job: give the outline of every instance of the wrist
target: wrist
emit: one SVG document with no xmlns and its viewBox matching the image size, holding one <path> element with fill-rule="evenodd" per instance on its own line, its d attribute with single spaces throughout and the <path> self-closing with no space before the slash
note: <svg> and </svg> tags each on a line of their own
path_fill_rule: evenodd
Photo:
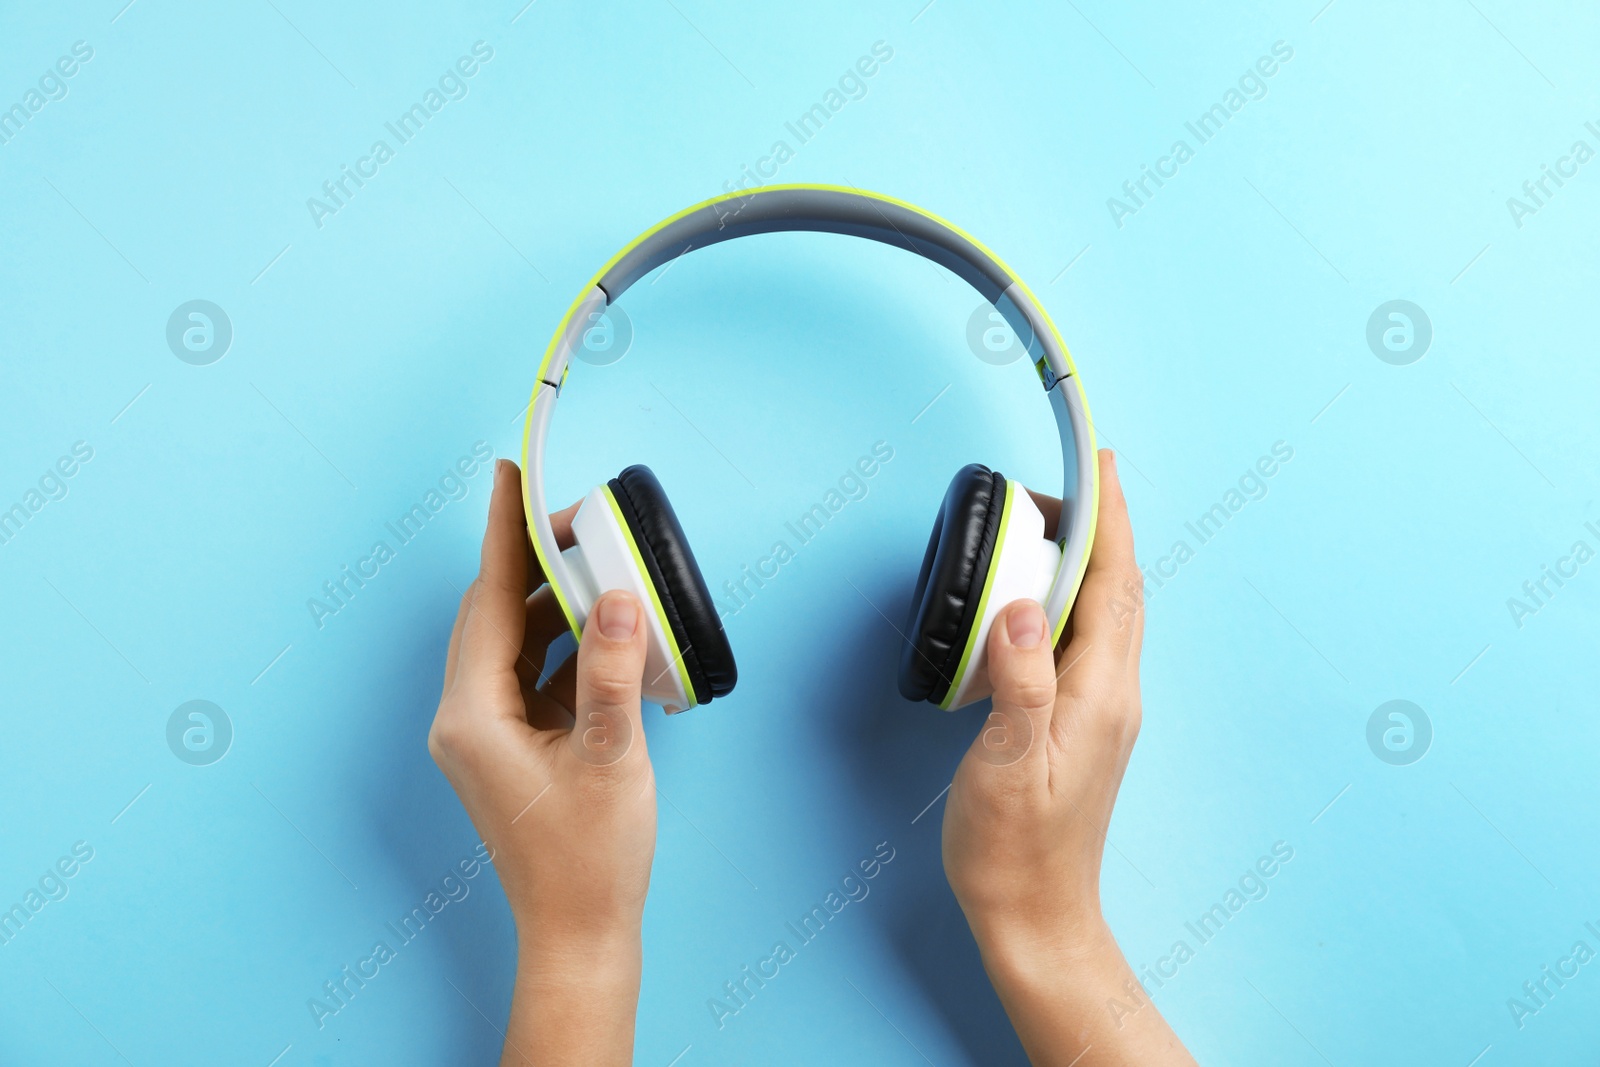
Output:
<svg viewBox="0 0 1600 1067">
<path fill-rule="evenodd" d="M 1062 975 L 1096 973 L 1115 966 L 1121 959 L 1120 950 L 1103 918 L 1096 911 L 1053 922 L 1036 922 L 993 920 L 971 923 L 987 971 L 995 985 L 1023 989 L 1046 985 L 1059 985 Z"/>
<path fill-rule="evenodd" d="M 547 920 L 536 923 L 519 923 L 517 975 L 511 1017 L 506 1030 L 505 1065 L 557 1067 L 621 1067 L 631 1062 L 642 966 L 640 927 L 590 925 L 580 928 Z"/>
<path fill-rule="evenodd" d="M 518 983 L 534 987 L 557 988 L 568 991 L 600 992 L 639 987 L 642 968 L 641 930 L 638 923 L 618 922 L 578 926 L 542 923 L 518 924 Z"/>
<path fill-rule="evenodd" d="M 1022 938 L 1015 929 L 980 942 L 986 970 L 1029 1058 L 1036 1064 L 1079 1064 L 1091 1047 L 1096 1049 L 1094 1063 L 1195 1065 L 1157 1010 L 1143 1010 L 1151 1005 L 1149 994 L 1131 969 L 1106 924 L 1097 918 L 1093 923 L 1066 929 L 1041 931 L 1034 939 Z"/>
</svg>

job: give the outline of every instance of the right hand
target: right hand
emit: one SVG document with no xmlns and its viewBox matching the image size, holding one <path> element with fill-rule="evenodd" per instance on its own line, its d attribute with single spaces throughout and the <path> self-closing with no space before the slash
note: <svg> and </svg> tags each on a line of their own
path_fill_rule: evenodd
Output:
<svg viewBox="0 0 1600 1067">
<path fill-rule="evenodd" d="M 1113 807 L 1140 724 L 1139 663 L 1144 618 L 1141 574 L 1135 561 L 1130 522 L 1113 459 L 1105 450 L 1099 454 L 1101 489 L 1098 529 L 1082 587 L 1070 617 L 1066 647 L 1052 657 L 1046 615 L 1029 599 L 1010 603 L 991 629 L 987 649 L 995 691 L 992 714 L 955 773 L 943 822 L 943 852 L 947 876 L 972 929 L 993 984 L 1033 1064 L 1081 1067 L 1193 1067 L 1193 1060 L 1144 993 L 1102 918 L 1099 893 L 1101 863 Z M 1049 522 L 1060 503 L 1036 496 Z"/>
<path fill-rule="evenodd" d="M 945 813 L 942 844 L 948 878 L 981 944 L 1018 946 L 1046 944 L 1069 948 L 1093 943 L 1102 936 L 1098 886 L 1106 829 L 1141 719 L 1138 668 L 1143 624 L 1142 577 L 1135 562 L 1130 522 L 1112 458 L 1102 451 L 1099 521 L 1090 562 L 1069 622 L 1070 639 L 1058 657 L 1052 657 L 1045 614 L 1037 602 L 1022 599 L 1007 606 L 990 631 L 988 668 L 996 689 L 991 715 L 956 771 Z"/>
</svg>

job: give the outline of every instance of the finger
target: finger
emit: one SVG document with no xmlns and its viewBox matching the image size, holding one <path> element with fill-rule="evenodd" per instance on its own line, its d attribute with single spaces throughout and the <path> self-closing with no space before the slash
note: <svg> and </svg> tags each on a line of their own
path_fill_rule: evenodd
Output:
<svg viewBox="0 0 1600 1067">
<path fill-rule="evenodd" d="M 576 706 L 576 690 L 578 658 L 574 655 L 568 657 L 551 672 L 545 683 L 541 688 L 541 692 L 558 705 L 569 712 Z"/>
<path fill-rule="evenodd" d="M 542 664 L 550 642 L 568 629 L 564 615 L 554 601 L 552 591 L 540 585 L 544 580 L 536 557 L 531 554 L 533 541 L 529 538 L 529 584 L 542 587 L 528 599 L 527 628 L 523 649 L 524 656 L 536 664 Z M 464 625 L 472 598 L 470 594 L 463 597 L 453 627 L 448 646 L 443 689 L 446 693 L 453 683 Z M 581 500 L 550 516 L 558 544 L 563 550 L 576 544 L 571 524 Z M 533 681 L 526 683 L 528 688 L 536 688 L 541 678 L 535 677 Z M 544 609 L 547 604 L 554 608 L 553 614 Z M 526 664 L 519 660 L 519 674 Z"/>
<path fill-rule="evenodd" d="M 547 586 L 538 590 L 526 600 L 526 627 L 523 649 L 517 668 L 522 687 L 529 726 L 541 731 L 568 729 L 572 726 L 572 675 L 570 669 L 566 674 L 564 683 L 559 683 L 557 677 L 563 667 L 570 667 L 576 658 L 569 656 L 555 672 L 544 673 L 551 644 L 570 628 L 552 590 Z"/>
<path fill-rule="evenodd" d="M 994 689 L 993 711 L 971 748 L 971 756 L 991 765 L 1008 766 L 1019 763 L 1031 753 L 1043 753 L 1042 743 L 1051 723 L 1056 693 L 1056 682 L 1045 612 L 1037 602 L 1023 598 L 1006 606 L 991 628 L 987 645 L 988 672 Z"/>
<path fill-rule="evenodd" d="M 520 472 L 513 462 L 501 458 L 496 464 L 494 485 L 478 577 L 468 592 L 470 604 L 462 635 L 461 663 L 467 671 L 512 671 L 520 655 L 524 636 L 528 574 L 528 538 L 522 505 Z"/>
<path fill-rule="evenodd" d="M 1029 489 L 1028 493 L 1043 517 L 1045 534 L 1047 539 L 1054 540 L 1058 534 L 1057 528 L 1061 512 L 1061 499 Z"/>
<path fill-rule="evenodd" d="M 547 679 L 544 669 L 551 645 L 564 634 L 570 632 L 570 627 L 551 589 L 545 585 L 527 598 L 525 608 L 525 628 L 522 649 L 517 664 L 517 670 L 525 688 L 539 688 Z"/>
<path fill-rule="evenodd" d="M 462 633 L 469 608 L 469 599 L 463 595 L 448 643 L 442 693 L 448 693 L 453 683 L 459 652 Z"/>
<path fill-rule="evenodd" d="M 576 542 L 572 527 L 572 521 L 582 502 L 581 498 L 560 511 L 550 514 L 550 521 L 557 540 L 558 547 L 564 550 L 573 547 Z"/>
<path fill-rule="evenodd" d="M 628 592 L 616 590 L 600 596 L 584 630 L 576 658 L 576 702 L 573 709 L 585 739 L 624 753 L 642 739 L 641 704 L 642 677 L 645 665 L 647 631 L 640 602 Z"/>
<path fill-rule="evenodd" d="M 555 536 L 558 548 L 563 551 L 574 546 L 576 542 L 571 522 L 582 502 L 582 499 L 561 510 L 548 516 Z M 532 537 L 527 537 L 528 587 L 536 589 L 543 585 L 547 579 L 534 548 Z"/>
<path fill-rule="evenodd" d="M 561 702 L 551 693 L 549 684 L 543 689 L 524 688 L 524 699 L 526 710 L 526 719 L 529 726 L 539 731 L 561 730 L 571 728 L 574 718 L 567 704 Z"/>
<path fill-rule="evenodd" d="M 1081 655 L 1108 655 L 1137 659 L 1143 628 L 1143 580 L 1135 558 L 1133 537 L 1125 499 L 1111 452 L 1103 449 L 1099 455 L 1101 489 L 1098 520 L 1092 551 L 1082 586 L 1072 612 L 1073 638 L 1062 654 L 1063 666 Z"/>
</svg>

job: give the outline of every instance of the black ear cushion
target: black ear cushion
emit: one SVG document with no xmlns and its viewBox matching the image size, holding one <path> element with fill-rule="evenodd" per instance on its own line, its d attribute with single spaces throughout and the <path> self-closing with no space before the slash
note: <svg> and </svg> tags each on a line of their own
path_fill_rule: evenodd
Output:
<svg viewBox="0 0 1600 1067">
<path fill-rule="evenodd" d="M 704 703 L 733 691 L 738 676 L 733 654 L 711 596 L 681 526 L 660 482 L 647 466 L 633 464 L 607 483 L 638 548 L 675 638 L 697 703 Z"/>
<path fill-rule="evenodd" d="M 912 598 L 907 633 L 909 641 L 900 658 L 898 681 L 901 694 L 908 700 L 942 702 L 951 688 L 970 629 L 975 623 L 979 599 L 994 555 L 1006 491 L 1006 478 L 981 464 L 969 464 L 955 475 L 940 507 Z"/>
</svg>

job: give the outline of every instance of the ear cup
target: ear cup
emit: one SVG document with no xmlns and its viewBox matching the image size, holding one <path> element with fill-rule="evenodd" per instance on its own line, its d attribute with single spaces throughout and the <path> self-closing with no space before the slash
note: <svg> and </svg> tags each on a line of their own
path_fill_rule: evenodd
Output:
<svg viewBox="0 0 1600 1067">
<path fill-rule="evenodd" d="M 970 464 L 957 472 L 941 504 L 912 598 L 907 633 L 909 641 L 900 658 L 898 683 L 901 694 L 908 700 L 942 703 L 952 687 L 969 632 L 974 624 L 983 587 L 995 554 L 1006 493 L 1006 478 L 981 464 Z"/>
<path fill-rule="evenodd" d="M 705 582 L 679 522 L 658 479 L 646 465 L 632 465 L 607 483 L 635 542 L 658 595 L 698 703 L 729 694 L 737 682 L 737 670 L 732 651 Z"/>
</svg>

